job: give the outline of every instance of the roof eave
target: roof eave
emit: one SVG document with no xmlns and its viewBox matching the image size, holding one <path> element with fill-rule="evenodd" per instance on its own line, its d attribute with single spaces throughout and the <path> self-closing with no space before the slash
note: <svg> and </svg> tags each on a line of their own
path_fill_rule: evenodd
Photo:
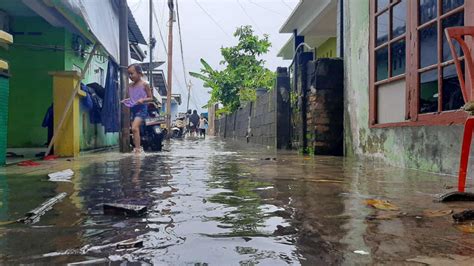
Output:
<svg viewBox="0 0 474 266">
<path fill-rule="evenodd" d="M 301 5 L 302 5 L 303 1 L 304 0 L 300 0 L 300 1 L 296 7 L 295 7 L 290 15 L 285 22 L 281 27 L 279 31 L 279 33 L 293 33 L 293 30 L 295 29 L 290 29 L 289 26 L 290 21 L 292 20 L 295 14 Z"/>
</svg>

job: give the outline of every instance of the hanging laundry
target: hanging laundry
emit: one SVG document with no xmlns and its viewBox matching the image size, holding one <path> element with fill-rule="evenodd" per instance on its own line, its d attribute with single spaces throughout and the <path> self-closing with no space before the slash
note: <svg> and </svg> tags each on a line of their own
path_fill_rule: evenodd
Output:
<svg viewBox="0 0 474 266">
<path fill-rule="evenodd" d="M 106 80 L 105 89 L 105 94 L 103 106 L 101 113 L 102 119 L 102 123 L 104 126 L 106 133 L 111 132 L 119 132 L 120 128 L 119 117 L 119 105 L 118 82 L 118 66 L 114 62 L 112 58 L 109 58 Z"/>
<path fill-rule="evenodd" d="M 81 85 L 81 89 L 86 93 L 86 97 L 85 97 L 81 100 L 83 107 L 89 111 L 90 123 L 93 124 L 97 124 L 102 122 L 101 117 L 101 112 L 103 104 L 103 99 L 98 96 L 95 91 L 95 90 L 86 85 L 82 84 Z"/>
</svg>

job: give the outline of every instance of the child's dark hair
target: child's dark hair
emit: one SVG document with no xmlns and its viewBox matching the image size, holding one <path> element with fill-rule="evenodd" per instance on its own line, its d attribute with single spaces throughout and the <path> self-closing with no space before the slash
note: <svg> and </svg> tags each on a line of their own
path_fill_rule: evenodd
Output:
<svg viewBox="0 0 474 266">
<path fill-rule="evenodd" d="M 136 63 L 132 64 L 127 67 L 129 68 L 133 67 L 137 73 L 143 76 L 144 75 L 143 70 L 141 66 L 142 65 L 140 65 Z"/>
</svg>

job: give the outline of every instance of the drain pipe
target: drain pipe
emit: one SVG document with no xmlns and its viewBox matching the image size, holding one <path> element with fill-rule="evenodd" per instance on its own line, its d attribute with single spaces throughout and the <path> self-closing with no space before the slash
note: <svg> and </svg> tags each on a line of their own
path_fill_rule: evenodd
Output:
<svg viewBox="0 0 474 266">
<path fill-rule="evenodd" d="M 307 146 L 308 148 L 307 131 L 307 99 L 306 88 L 302 87 L 301 93 L 301 101 L 298 101 L 301 105 L 300 113 L 301 117 L 301 144 L 303 155 L 308 153 Z M 297 87 L 298 81 L 299 59 L 299 52 L 300 48 L 304 46 L 310 50 L 314 50 L 315 49 L 304 42 L 302 42 L 296 47 L 295 52 L 293 56 L 292 61 L 289 67 L 290 69 L 294 65 L 294 85 L 293 91 L 297 93 L 298 85 Z M 303 82 L 303 75 L 301 78 Z M 302 81 L 302 86 L 304 85 Z"/>
</svg>

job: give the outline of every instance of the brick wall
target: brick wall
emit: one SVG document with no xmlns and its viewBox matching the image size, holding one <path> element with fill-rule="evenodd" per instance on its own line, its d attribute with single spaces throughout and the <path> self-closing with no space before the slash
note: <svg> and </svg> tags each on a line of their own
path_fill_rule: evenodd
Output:
<svg viewBox="0 0 474 266">
<path fill-rule="evenodd" d="M 308 77 L 307 112 L 307 127 L 308 145 L 316 155 L 343 155 L 343 83 L 342 60 L 338 59 L 320 59 L 320 60 L 309 62 L 307 68 Z"/>
</svg>

